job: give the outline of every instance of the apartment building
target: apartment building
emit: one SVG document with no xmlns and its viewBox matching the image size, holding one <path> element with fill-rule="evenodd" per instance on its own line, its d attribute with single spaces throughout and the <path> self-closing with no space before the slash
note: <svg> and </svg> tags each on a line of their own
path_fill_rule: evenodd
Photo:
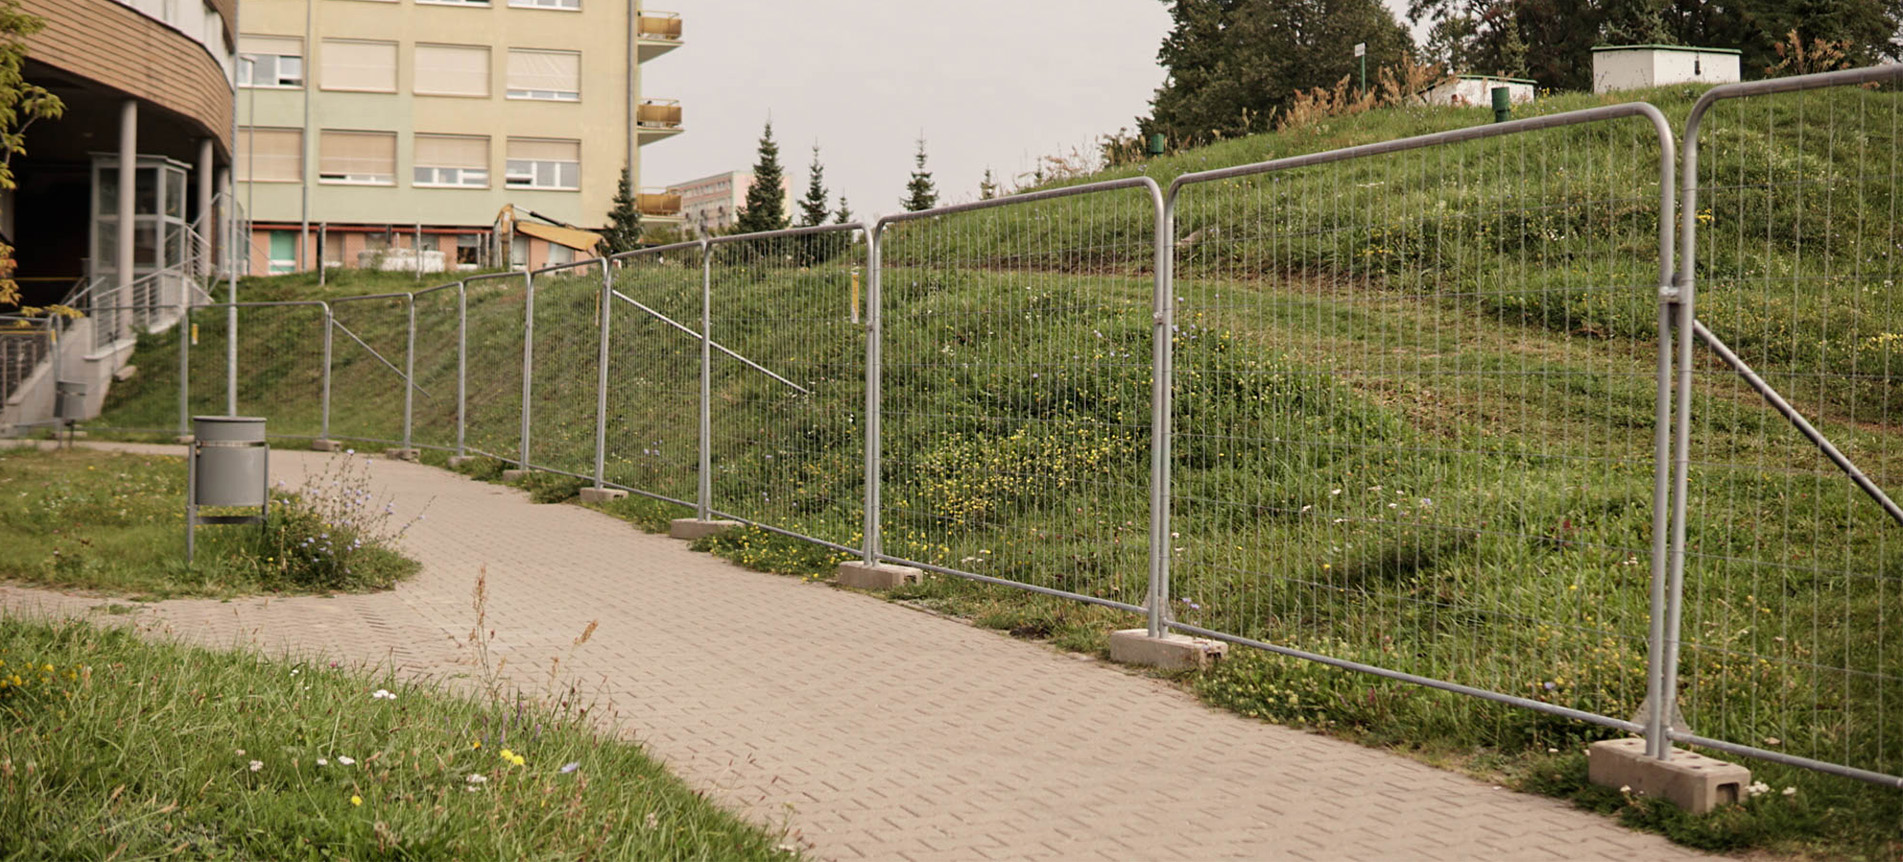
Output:
<svg viewBox="0 0 1903 862">
<path fill-rule="evenodd" d="M 677 196 L 683 230 L 693 236 L 714 236 L 732 228 L 752 186 L 754 175 L 750 172 L 731 171 L 666 186 L 667 195 Z M 792 212 L 792 196 L 790 178 L 782 177 L 782 191 L 788 213 Z"/>
<path fill-rule="evenodd" d="M 113 288 L 208 255 L 218 221 L 215 202 L 232 160 L 231 72 L 235 67 L 235 0 L 22 0 L 21 10 L 42 20 L 45 27 L 25 40 L 24 80 L 48 89 L 66 105 L 63 118 L 36 122 L 25 132 L 26 153 L 11 160 L 18 188 L 0 193 L 0 231 L 16 250 L 17 274 L 29 306 L 59 301 L 80 283 L 98 280 Z M 180 279 L 167 278 L 165 300 L 175 303 Z"/>
<path fill-rule="evenodd" d="M 300 271 L 323 265 L 437 269 L 484 265 L 541 266 L 588 255 L 582 232 L 604 226 L 623 166 L 640 188 L 640 146 L 682 132 L 680 104 L 642 96 L 641 65 L 682 45 L 678 15 L 641 9 L 640 0 L 244 0 L 238 75 L 238 202 L 249 213 L 253 273 Z"/>
</svg>

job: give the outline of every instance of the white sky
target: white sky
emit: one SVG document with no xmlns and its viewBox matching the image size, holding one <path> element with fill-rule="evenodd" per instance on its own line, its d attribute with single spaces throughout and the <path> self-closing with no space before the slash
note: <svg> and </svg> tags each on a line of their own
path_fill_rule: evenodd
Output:
<svg viewBox="0 0 1903 862">
<path fill-rule="evenodd" d="M 1154 57 L 1170 26 L 1167 6 L 1158 0 L 965 0 L 953 3 L 911 0 L 646 0 L 643 4 L 683 14 L 685 46 L 643 66 L 643 96 L 681 99 L 685 133 L 643 148 L 642 185 L 656 187 L 753 165 L 762 124 L 771 116 L 796 199 L 804 194 L 812 144 L 820 143 L 826 184 L 835 198 L 843 191 L 860 219 L 898 210 L 921 132 L 942 203 L 971 199 L 987 166 L 1003 181 L 1034 169 L 1040 156 L 1088 148 L 1099 135 L 1133 125 L 1164 76 Z M 1400 13 L 1406 0 L 1385 0 Z"/>
</svg>

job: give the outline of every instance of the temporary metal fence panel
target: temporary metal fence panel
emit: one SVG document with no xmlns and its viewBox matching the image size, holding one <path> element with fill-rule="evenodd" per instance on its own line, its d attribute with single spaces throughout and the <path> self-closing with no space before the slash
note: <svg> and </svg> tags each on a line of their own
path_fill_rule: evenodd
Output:
<svg viewBox="0 0 1903 862">
<path fill-rule="evenodd" d="M 1684 715 L 1679 737 L 1771 759 L 1823 761 L 1821 768 L 1895 786 L 1903 780 L 1903 725 L 1888 714 L 1903 698 L 1903 637 L 1887 631 L 1903 592 L 1896 567 L 1903 544 L 1903 514 L 1891 500 L 1903 487 L 1903 393 L 1897 379 L 1903 359 L 1903 288 L 1899 288 L 1898 167 L 1903 148 L 1903 67 L 1890 66 L 1723 86 L 1709 91 L 1694 108 L 1685 134 L 1683 281 L 1700 343 L 1681 369 L 1696 399 L 1680 434 L 1683 609 L 1676 623 L 1680 696 Z"/>
<path fill-rule="evenodd" d="M 53 355 L 57 337 L 52 319 L 46 318 L 31 318 L 6 315 L 0 317 L 0 405 L 10 399 L 24 382 L 36 372 L 47 357 Z"/>
<path fill-rule="evenodd" d="M 1156 228 L 1162 200 L 1154 182 L 1135 179 L 1068 188 L 885 218 L 878 224 L 876 341 L 881 485 L 876 491 L 877 542 L 887 557 L 945 572 L 1135 609 L 1146 605 L 1151 549 L 1154 302 L 1157 288 Z"/>
<path fill-rule="evenodd" d="M 702 243 L 689 243 L 640 251 L 615 258 L 612 269 L 603 464 L 604 483 L 689 506 L 697 505 L 702 291 L 705 274 Z"/>
<path fill-rule="evenodd" d="M 331 439 L 380 443 L 394 447 L 404 445 L 406 397 L 421 402 L 432 396 L 410 391 L 410 345 L 411 297 L 404 292 L 332 299 L 333 337 L 331 368 Z M 246 334 L 242 343 L 258 344 L 256 337 Z"/>
<path fill-rule="evenodd" d="M 1674 147 L 1663 117 L 1648 105 L 1621 105 L 1183 176 L 1173 188 L 1173 394 L 1166 606 L 1177 630 L 1224 637 L 1630 730 L 1646 698 L 1655 579 L 1663 366 L 1657 338 L 1661 287 L 1670 277 Z M 1470 722 L 1492 722 L 1503 742 L 1556 744 L 1574 730 L 1533 712 L 1476 710 L 1477 701 L 1454 701 Z M 1342 707 L 1313 703 L 1318 721 Z"/>
<path fill-rule="evenodd" d="M 526 331 L 526 275 L 522 273 L 502 273 L 466 279 L 465 374 L 465 450 L 513 462 L 520 458 L 523 355 Z"/>
<path fill-rule="evenodd" d="M 574 475 L 593 476 L 600 312 L 602 287 L 599 262 L 591 260 L 534 271 L 532 384 L 529 388 L 528 457 L 529 466 Z"/>
<path fill-rule="evenodd" d="M 457 392 L 461 362 L 461 324 L 462 284 L 452 283 L 417 291 L 414 296 L 416 321 L 414 366 L 416 389 L 412 394 L 412 446 L 456 451 L 459 410 Z"/>
<path fill-rule="evenodd" d="M 710 504 L 715 513 L 845 548 L 861 538 L 863 487 L 864 333 L 855 304 L 864 268 L 863 229 L 853 224 L 717 238 L 710 242 L 708 333 L 710 420 Z"/>
<path fill-rule="evenodd" d="M 268 418 L 271 436 L 318 438 L 322 435 L 325 403 L 325 363 L 328 308 L 325 302 L 307 301 L 199 305 L 195 307 L 183 337 L 196 338 L 189 348 L 189 415 L 227 415 L 227 356 L 225 326 L 228 312 L 235 310 L 243 328 L 236 355 L 238 411 Z M 107 405 L 107 419 L 118 425 L 135 425 L 174 433 L 178 424 L 177 365 L 175 360 L 158 367 L 143 367 L 129 380 L 113 384 Z M 167 347 L 159 355 L 173 355 Z"/>
</svg>

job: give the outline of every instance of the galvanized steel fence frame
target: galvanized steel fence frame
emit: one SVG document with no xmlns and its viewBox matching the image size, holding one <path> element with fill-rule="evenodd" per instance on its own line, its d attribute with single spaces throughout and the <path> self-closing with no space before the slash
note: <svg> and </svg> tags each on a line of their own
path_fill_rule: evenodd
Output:
<svg viewBox="0 0 1903 862">
<path fill-rule="evenodd" d="M 680 243 L 532 270 L 475 276 L 417 292 L 458 291 L 456 455 L 480 451 L 467 445 L 468 297 L 470 286 L 520 278 L 523 284 L 522 398 L 516 456 L 481 452 L 522 468 L 562 473 L 601 488 L 615 488 L 692 509 L 698 519 L 727 518 L 875 563 L 908 565 L 951 576 L 1142 614 L 1150 636 L 1179 632 L 1643 735 L 1649 757 L 1670 759 L 1675 741 L 1903 788 L 1903 778 L 1701 735 L 1674 726 L 1683 578 L 1693 337 L 1706 342 L 1894 517 L 1901 510 L 1695 318 L 1692 267 L 1696 245 L 1697 137 L 1699 121 L 1712 103 L 1744 95 L 1903 79 L 1903 67 L 1886 67 L 1717 87 L 1700 100 L 1687 124 L 1682 165 L 1673 131 L 1663 114 L 1648 103 L 1617 104 L 1183 175 L 1164 188 L 1147 177 L 1084 184 L 882 217 L 875 222 L 803 228 Z M 1625 120 L 1648 123 L 1658 146 L 1657 339 L 1645 705 L 1634 719 L 1610 716 L 1200 627 L 1177 620 L 1171 612 L 1172 395 L 1176 217 L 1183 194 L 1202 184 L 1552 129 Z M 1142 605 L 1000 578 L 886 553 L 882 539 L 883 245 L 892 226 L 992 209 L 1024 206 L 1086 194 L 1141 191 L 1153 207 L 1148 559 L 1146 598 Z M 720 245 L 830 233 L 862 234 L 866 245 L 862 538 L 854 547 L 722 511 L 713 504 L 711 365 L 717 350 L 764 373 L 772 372 L 715 342 L 711 328 L 716 301 L 713 259 Z M 698 341 L 697 488 L 692 501 L 609 481 L 606 475 L 612 327 L 617 300 Z M 600 267 L 592 468 L 587 474 L 535 463 L 531 453 L 536 278 L 588 266 Z M 616 290 L 614 273 L 646 256 L 698 254 L 700 273 L 699 331 Z M 410 309 L 405 369 L 397 369 L 406 385 L 403 440 L 410 449 L 415 325 L 414 294 L 394 293 L 381 298 L 404 298 Z M 324 436 L 331 437 L 328 397 L 331 362 L 326 338 Z M 328 304 L 325 308 L 327 334 L 336 325 Z"/>
</svg>

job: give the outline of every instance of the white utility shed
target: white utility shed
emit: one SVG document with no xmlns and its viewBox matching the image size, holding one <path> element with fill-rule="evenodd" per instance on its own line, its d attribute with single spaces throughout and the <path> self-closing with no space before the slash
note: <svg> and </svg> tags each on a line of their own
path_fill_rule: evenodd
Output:
<svg viewBox="0 0 1903 862">
<path fill-rule="evenodd" d="M 1593 92 L 1600 92 L 1651 87 L 1682 83 L 1724 83 L 1740 81 L 1740 51 L 1733 49 L 1656 45 L 1635 45 L 1631 46 L 1602 46 L 1593 48 Z"/>
<path fill-rule="evenodd" d="M 1427 91 L 1424 95 L 1427 104 L 1490 107 L 1492 103 L 1491 90 L 1496 87 L 1507 87 L 1511 104 L 1530 102 L 1535 98 L 1537 84 L 1534 80 L 1484 75 L 1458 75 Z"/>
</svg>

